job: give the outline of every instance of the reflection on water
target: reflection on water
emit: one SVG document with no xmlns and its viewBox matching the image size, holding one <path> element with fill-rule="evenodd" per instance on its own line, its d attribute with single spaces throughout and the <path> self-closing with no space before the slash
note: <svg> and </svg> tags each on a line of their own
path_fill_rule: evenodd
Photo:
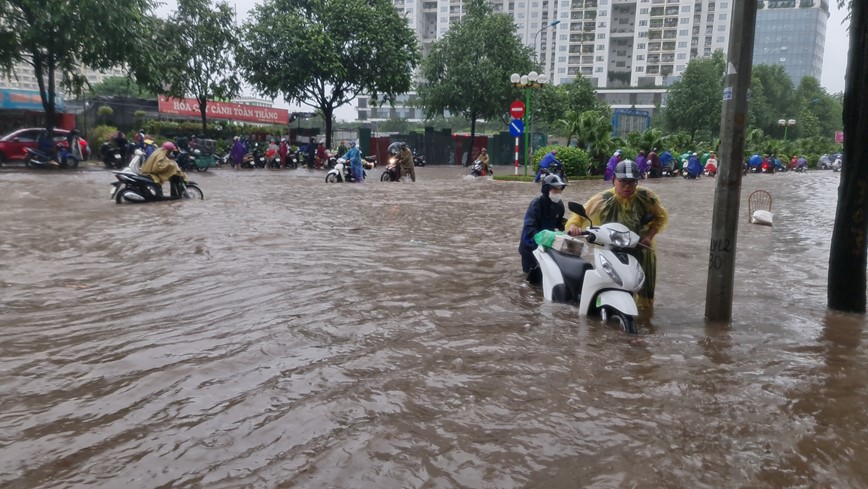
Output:
<svg viewBox="0 0 868 489">
<path fill-rule="evenodd" d="M 100 170 L 71 173 L 0 172 L 0 253 L 0 485 L 7 487 L 565 487 L 866 487 L 866 358 L 863 352 L 864 318 L 825 312 L 825 279 L 838 173 L 747 175 L 743 186 L 733 323 L 725 326 L 703 322 L 713 179 L 649 181 L 671 213 L 671 227 L 659 237 L 657 308 L 640 319 L 646 344 L 636 346 L 597 320 L 577 318 L 575 306 L 545 302 L 540 292 L 522 282 L 517 242 L 524 209 L 538 190 L 536 185 L 464 178 L 465 169 L 424 167 L 416 183 L 324 184 L 324 172 L 215 171 L 193 175 L 205 191 L 206 201 L 118 207 L 108 199 L 111 175 Z M 760 187 L 774 195 L 775 228 L 747 225 L 746 195 Z M 603 182 L 572 182 L 565 198 L 581 202 L 605 186 Z"/>
</svg>

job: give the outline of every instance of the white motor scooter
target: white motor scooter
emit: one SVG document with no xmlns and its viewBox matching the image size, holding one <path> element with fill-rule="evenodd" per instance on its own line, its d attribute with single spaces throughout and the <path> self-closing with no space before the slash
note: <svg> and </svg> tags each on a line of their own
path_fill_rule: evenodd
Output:
<svg viewBox="0 0 868 489">
<path fill-rule="evenodd" d="M 585 316 L 598 313 L 604 322 L 611 318 L 619 322 L 624 333 L 637 334 L 635 319 L 638 311 L 633 295 L 644 283 L 645 275 L 637 259 L 624 251 L 638 246 L 640 237 L 621 223 L 608 223 L 598 227 L 591 226 L 583 231 L 581 239 L 564 235 L 564 239 L 587 243 L 594 246 L 594 263 L 592 264 L 579 256 L 566 254 L 541 246 L 533 251 L 541 270 L 543 292 L 546 299 L 559 302 L 579 301 L 579 315 Z M 588 219 L 583 206 L 574 202 L 569 202 L 569 210 Z M 654 216 L 647 216 L 642 222 L 650 222 Z"/>
</svg>

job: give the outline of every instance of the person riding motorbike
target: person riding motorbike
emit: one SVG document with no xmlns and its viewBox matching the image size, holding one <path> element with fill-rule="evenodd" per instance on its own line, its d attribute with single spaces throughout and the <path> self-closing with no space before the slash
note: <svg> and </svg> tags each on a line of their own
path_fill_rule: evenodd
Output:
<svg viewBox="0 0 868 489">
<path fill-rule="evenodd" d="M 543 174 L 548 173 L 553 164 L 557 166 L 562 168 L 563 164 L 556 158 L 557 150 L 552 150 L 541 159 L 539 165 L 539 169 L 535 177 L 534 181 L 535 183 L 540 182 Z"/>
<path fill-rule="evenodd" d="M 533 237 L 542 230 L 564 231 L 564 219 L 565 209 L 562 199 L 562 191 L 567 185 L 557 174 L 543 177 L 541 188 L 541 195 L 533 199 L 526 210 L 518 249 L 522 262 L 522 269 L 524 273 L 528 273 L 538 265 L 532 251 L 538 247 Z"/>
<path fill-rule="evenodd" d="M 161 189 L 163 182 L 170 181 L 170 195 L 174 197 L 180 196 L 183 189 L 182 182 L 188 182 L 187 175 L 181 169 L 174 160 L 174 155 L 177 148 L 174 143 L 166 141 L 161 148 L 153 152 L 147 159 L 140 169 L 140 173 L 149 176 L 157 185 Z"/>
<path fill-rule="evenodd" d="M 489 163 L 490 159 L 486 148 L 482 148 L 481 152 L 477 160 L 481 163 L 483 172 L 482 175 L 484 176 L 490 173 Z"/>
</svg>

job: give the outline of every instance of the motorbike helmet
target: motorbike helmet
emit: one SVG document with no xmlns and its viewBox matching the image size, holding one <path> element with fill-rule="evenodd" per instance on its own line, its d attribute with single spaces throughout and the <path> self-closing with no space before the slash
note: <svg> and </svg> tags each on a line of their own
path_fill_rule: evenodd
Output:
<svg viewBox="0 0 868 489">
<path fill-rule="evenodd" d="M 388 148 L 388 151 L 390 155 L 397 155 L 401 148 L 401 143 L 395 142 L 391 144 L 390 144 Z"/>
<path fill-rule="evenodd" d="M 641 178 L 641 174 L 637 164 L 633 160 L 625 159 L 618 163 L 615 169 L 615 178 L 620 179 L 635 179 L 637 180 Z"/>
<path fill-rule="evenodd" d="M 563 189 L 567 184 L 557 175 L 552 174 L 546 176 L 542 181 L 542 185 L 541 190 L 542 194 L 547 195 L 552 188 L 556 188 Z"/>
<path fill-rule="evenodd" d="M 170 142 L 171 141 L 167 141 L 163 143 L 161 147 L 168 153 L 171 152 L 176 151 L 177 148 L 174 143 Z"/>
</svg>

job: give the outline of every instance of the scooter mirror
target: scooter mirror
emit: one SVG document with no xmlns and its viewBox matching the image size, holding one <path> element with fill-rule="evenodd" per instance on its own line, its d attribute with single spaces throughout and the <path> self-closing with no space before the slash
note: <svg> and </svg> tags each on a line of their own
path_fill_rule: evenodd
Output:
<svg viewBox="0 0 868 489">
<path fill-rule="evenodd" d="M 588 219 L 586 212 L 582 204 L 570 201 L 572 202 L 568 202 L 568 207 L 570 211 L 586 219 Z"/>
</svg>

